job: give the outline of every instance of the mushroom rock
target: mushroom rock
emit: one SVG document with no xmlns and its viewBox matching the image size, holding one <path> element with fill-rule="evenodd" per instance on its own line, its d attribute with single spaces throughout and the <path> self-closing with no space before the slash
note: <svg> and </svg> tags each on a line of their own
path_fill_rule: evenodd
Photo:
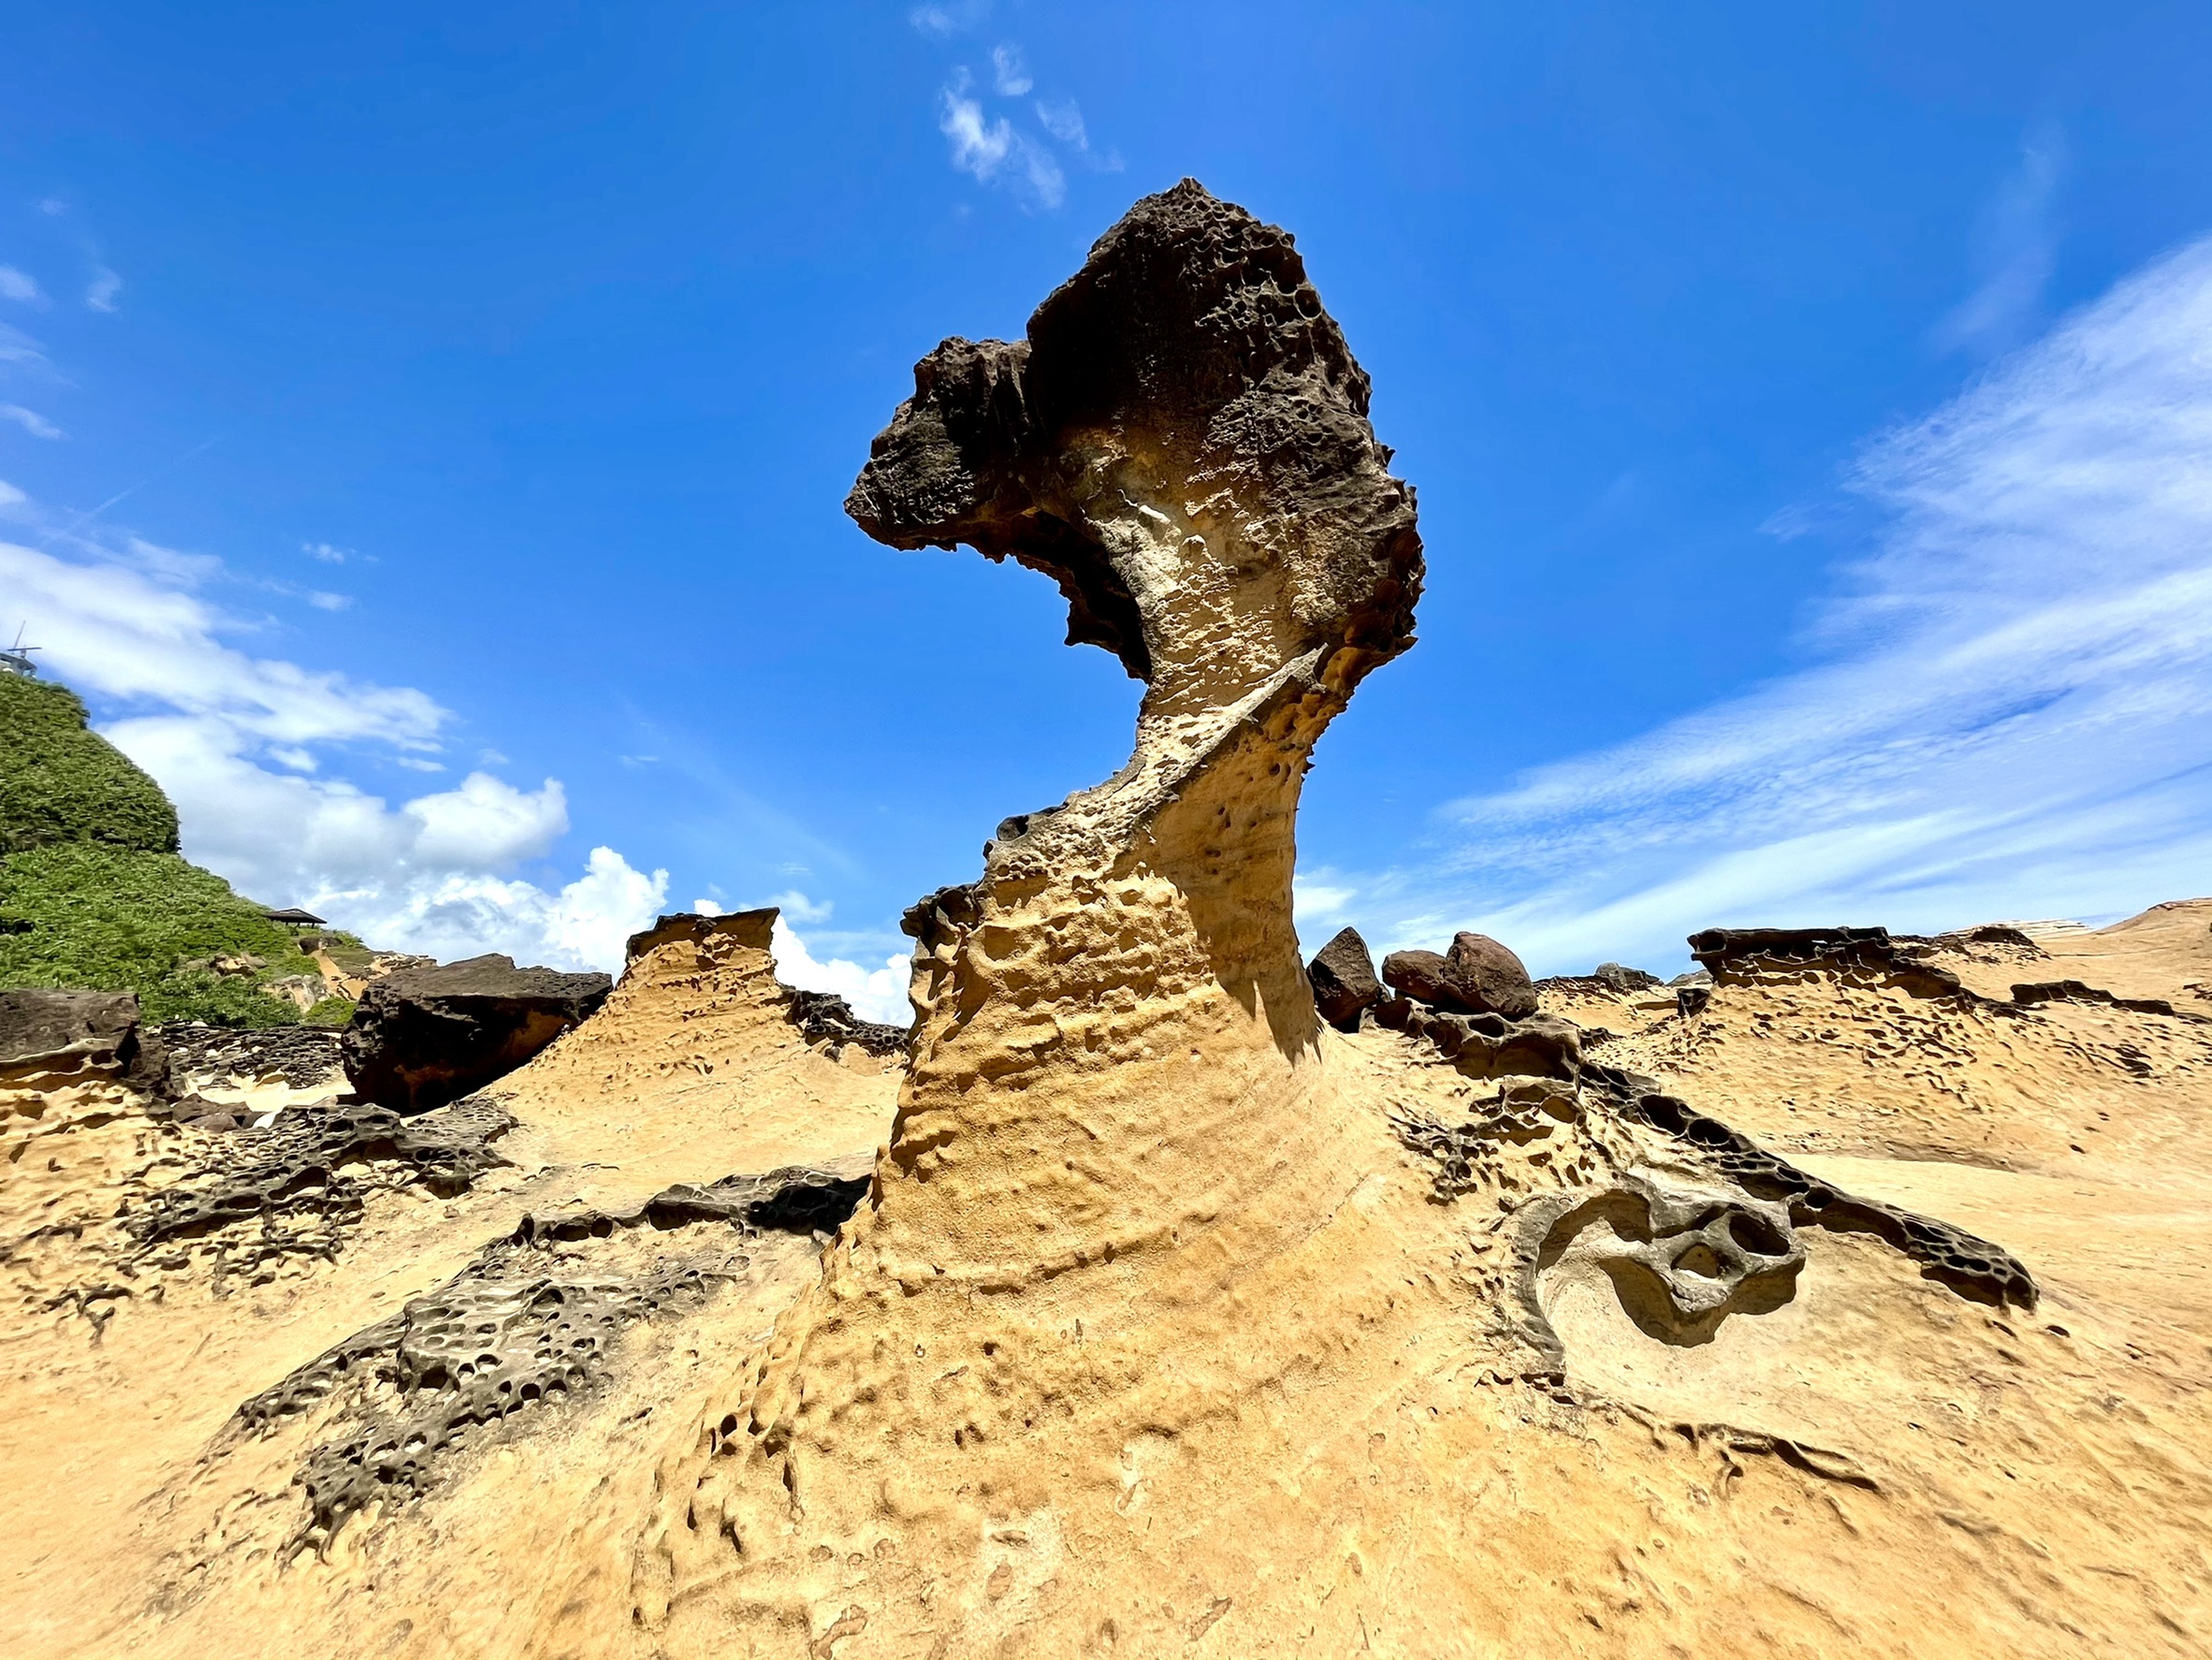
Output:
<svg viewBox="0 0 2212 1660">
<path fill-rule="evenodd" d="M 2039 1287 L 2001 1246 L 1791 1164 L 1645 1075 L 1586 1056 L 1569 1022 L 1539 1014 L 1519 959 L 1482 936 L 1462 935 L 1437 971 L 1469 1012 L 1391 998 L 1349 1034 L 1323 1026 L 1290 926 L 1294 810 L 1313 745 L 1366 674 L 1407 647 L 1423 569 L 1411 497 L 1367 425 L 1367 385 L 1284 234 L 1188 182 L 1136 204 L 1012 342 L 948 341 L 926 357 L 847 502 L 868 533 L 898 548 L 966 545 L 1051 575 L 1069 601 L 1069 640 L 1110 648 L 1145 687 L 1128 763 L 1061 806 L 1002 823 L 977 878 L 911 908 L 917 1018 L 889 1145 L 814 1284 L 668 1444 L 630 1578 L 636 1652 L 935 1655 L 1016 1652 L 1440 1652 L 1549 1643 L 1587 1621 L 1622 1654 L 1824 1646 L 1841 1629 L 1884 1652 L 2015 1653 L 2083 1609 L 2147 1634 L 2147 1610 L 2089 1573 L 2022 1600 L 2026 1561 L 1979 1553 L 2007 1526 L 2062 1527 L 2085 1559 L 2124 1548 L 2142 1514 L 2116 1502 L 2054 1520 L 2080 1468 L 2103 1467 L 2090 1379 L 2042 1360 L 2032 1427 L 1930 1445 L 1932 1401 L 2009 1363 Z M 2158 1561 L 2193 1562 L 2187 1477 L 2158 1490 Z M 1983 1625 L 1964 1647 L 1912 1613 L 1972 1580 Z M 2158 1456 L 2188 1461 L 2180 1383 L 2157 1406 Z M 583 1578 L 547 1604 L 593 1606 Z"/>
<path fill-rule="evenodd" d="M 1409 647 L 1423 568 L 1413 499 L 1367 421 L 1369 383 L 1308 280 L 1290 237 L 1188 182 L 1139 202 L 1038 311 L 1020 342 L 947 341 L 917 365 L 914 392 L 880 436 L 846 505 L 865 531 L 897 548 L 966 545 L 1051 575 L 1069 601 L 1069 640 L 1109 648 L 1144 686 L 1132 756 L 1113 776 L 1051 809 L 1006 821 L 986 847 L 982 878 L 915 907 L 914 1056 L 873 1196 L 827 1262 L 823 1286 L 791 1313 L 716 1448 L 725 1452 L 671 1485 L 677 1515 L 645 1560 L 642 1618 L 676 1653 L 710 1643 L 732 1601 L 714 1588 L 735 1567 L 762 1587 L 735 1594 L 758 1615 L 799 1622 L 776 1564 L 801 1552 L 791 1507 L 876 1550 L 885 1489 L 912 1497 L 911 1527 L 876 1557 L 895 1594 L 920 1594 L 932 1554 L 971 1549 L 947 1531 L 1051 1507 L 1069 1444 L 1102 1449 L 1103 1478 L 1080 1477 L 1070 1528 L 1112 1515 L 1117 1451 L 1298 1364 L 1280 1344 L 1224 1347 L 1246 1297 L 1273 1303 L 1266 1281 L 1319 1272 L 1299 1250 L 1359 1181 L 1345 1118 L 1328 1106 L 1317 1019 L 1290 920 L 1294 812 L 1312 748 L 1366 675 Z M 1214 1379 L 1143 1375 L 1169 1354 L 1221 1368 Z M 997 1496 L 979 1506 L 964 1466 L 980 1448 Z"/>
<path fill-rule="evenodd" d="M 2169 907 L 2097 934 L 1920 941 L 1840 928 L 1701 935 L 1695 1019 L 1641 997 L 1628 1029 L 1585 1030 L 1554 1012 L 1513 1014 L 1520 963 L 1477 935 L 1426 961 L 1441 995 L 1375 1001 L 1365 947 L 1346 933 L 1302 968 L 1289 913 L 1294 811 L 1307 756 L 1363 675 L 1406 646 L 1422 569 L 1411 502 L 1365 422 L 1366 385 L 1282 234 L 1187 183 L 1139 203 L 1014 342 L 949 342 L 930 356 L 852 493 L 854 516 L 895 546 L 965 543 L 1050 575 L 1069 599 L 1070 639 L 1109 648 L 1146 684 L 1128 764 L 1055 808 L 1001 824 L 976 879 L 917 902 L 910 1035 L 777 982 L 770 911 L 661 919 L 596 1012 L 478 1095 L 419 1115 L 314 1102 L 254 1120 L 149 1100 L 114 1074 L 129 1010 L 0 1011 L 0 1108 L 10 1148 L 0 1225 L 22 1329 L 0 1400 L 0 1498 L 41 1511 L 39 1548 L 0 1589 L 0 1622 L 26 1653 L 625 1656 L 1490 1653 L 2181 1655 L 2204 1625 L 2212 1264 L 2202 1226 L 2211 904 Z M 187 1085 L 221 1057 L 198 1037 L 180 1043 Z"/>
</svg>

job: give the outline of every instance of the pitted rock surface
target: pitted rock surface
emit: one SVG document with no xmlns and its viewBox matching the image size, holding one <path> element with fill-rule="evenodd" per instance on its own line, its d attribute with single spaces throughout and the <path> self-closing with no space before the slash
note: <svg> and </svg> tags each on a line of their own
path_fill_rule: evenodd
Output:
<svg viewBox="0 0 2212 1660">
<path fill-rule="evenodd" d="M 312 1088 L 342 1077 L 340 1033 L 335 1029 L 296 1025 L 250 1029 L 226 1028 L 204 1024 L 178 1022 L 162 1027 L 161 1036 L 169 1052 L 171 1073 L 196 1085 L 234 1078 L 249 1081 L 275 1078 L 295 1088 Z"/>
<path fill-rule="evenodd" d="M 480 1175 L 504 1162 L 490 1145 L 515 1124 L 495 1099 L 472 1098 L 410 1119 L 375 1106 L 341 1106 L 333 1100 L 284 1110 L 268 1127 L 235 1129 L 215 1138 L 196 1140 L 198 1164 L 174 1184 L 154 1189 L 119 1218 L 137 1267 L 188 1266 L 196 1250 L 212 1252 L 218 1282 L 232 1274 L 251 1277 L 265 1264 L 292 1254 L 333 1259 L 360 1218 L 369 1193 L 415 1185 L 444 1197 L 465 1191 Z"/>
<path fill-rule="evenodd" d="M 1718 1120 L 1672 1097 L 1637 1090 L 1637 1081 L 1615 1073 L 1610 1081 L 1630 1096 L 1627 1111 L 1639 1121 L 1698 1149 L 1711 1168 L 1755 1199 L 1785 1202 L 1794 1224 L 1868 1233 L 1881 1239 L 1918 1264 L 1924 1274 L 1972 1300 L 2033 1310 L 2040 1295 L 2032 1274 L 2013 1254 L 1956 1226 L 1876 1201 L 1858 1198 L 1810 1175 Z"/>
<path fill-rule="evenodd" d="M 904 1053 L 910 1035 L 908 1028 L 865 1020 L 856 1013 L 845 998 L 835 994 L 799 990 L 793 994 L 790 1019 L 809 1042 L 826 1042 L 834 1058 L 847 1043 L 883 1058 Z"/>
<path fill-rule="evenodd" d="M 1885 928 L 1876 927 L 1706 929 L 1689 937 L 1693 955 L 1720 983 L 1768 974 L 1815 971 L 1857 973 L 1883 980 L 1921 997 L 1972 998 L 1955 973 L 1919 959 Z"/>
<path fill-rule="evenodd" d="M 1470 1077 L 1490 1078 L 1520 1074 L 1573 1080 L 1579 1073 L 1584 1042 L 1580 1030 L 1570 1022 L 1550 1014 L 1534 1013 L 1522 1020 L 1510 1020 L 1494 1013 L 1463 1013 L 1434 1008 L 1410 995 L 1386 1000 L 1375 1007 L 1376 1024 L 1428 1041 Z"/>
<path fill-rule="evenodd" d="M 443 1286 L 330 1349 L 237 1408 L 227 1436 L 251 1435 L 342 1397 L 325 1439 L 307 1454 L 299 1477 L 309 1514 L 293 1545 L 325 1551 L 348 1520 L 373 1503 L 402 1504 L 430 1491 L 463 1449 L 491 1431 L 522 1432 L 536 1414 L 587 1395 L 604 1383 L 617 1335 L 635 1322 L 695 1308 L 751 1267 L 745 1242 L 768 1230 L 823 1237 L 851 1215 L 868 1184 L 796 1168 L 666 1190 L 630 1212 L 589 1211 L 525 1221 Z M 604 1243 L 642 1229 L 658 1236 L 647 1257 L 616 1262 Z"/>
</svg>

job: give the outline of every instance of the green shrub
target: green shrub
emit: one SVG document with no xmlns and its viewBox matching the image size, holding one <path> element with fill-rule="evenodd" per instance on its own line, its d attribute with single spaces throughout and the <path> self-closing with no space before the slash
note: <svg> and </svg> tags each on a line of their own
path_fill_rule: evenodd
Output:
<svg viewBox="0 0 2212 1660">
<path fill-rule="evenodd" d="M 29 929 L 0 931 L 0 986 L 48 986 L 135 991 L 149 1020 L 197 1019 L 236 1027 L 297 1024 L 298 1009 L 258 989 L 262 979 L 298 971 L 299 954 L 287 929 L 266 919 L 262 908 L 236 895 L 226 881 L 175 854 L 82 842 L 36 847 L 0 858 L 0 918 Z M 269 965 L 252 978 L 217 976 L 203 965 L 216 956 L 251 954 Z"/>
<path fill-rule="evenodd" d="M 67 688 L 0 672 L 0 854 L 60 843 L 86 841 L 158 852 L 174 852 L 179 845 L 177 813 L 156 784 L 103 737 L 89 729 L 84 704 Z"/>
<path fill-rule="evenodd" d="M 331 996 L 320 999 L 301 1015 L 301 1023 L 309 1026 L 339 1027 L 349 1024 L 357 1007 L 356 1001 L 342 997 Z"/>
</svg>

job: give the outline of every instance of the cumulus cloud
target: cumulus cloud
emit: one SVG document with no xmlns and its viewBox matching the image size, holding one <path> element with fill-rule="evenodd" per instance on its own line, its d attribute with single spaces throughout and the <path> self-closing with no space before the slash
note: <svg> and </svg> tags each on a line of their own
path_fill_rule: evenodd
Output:
<svg viewBox="0 0 2212 1660">
<path fill-rule="evenodd" d="M 779 978 L 790 985 L 841 995 L 863 1018 L 901 1027 L 910 1024 L 912 1010 L 908 996 L 912 958 L 904 954 L 886 956 L 882 967 L 871 969 L 844 958 L 817 961 L 785 919 L 779 916 L 773 926 L 771 949 Z"/>
<path fill-rule="evenodd" d="M 1455 927 L 1477 926 L 1516 944 L 1541 972 L 1631 953 L 1672 962 L 1687 931 L 1714 924 L 1877 922 L 1920 930 L 2021 915 L 2110 916 L 2205 889 L 2212 854 L 2212 239 L 2160 260 L 1994 370 L 1945 408 L 1870 442 L 1846 485 L 1881 512 L 1881 531 L 1839 575 L 1840 593 L 1812 636 L 1814 665 L 1603 751 L 1536 769 L 1506 790 L 1441 808 L 1426 858 L 1371 874 L 1310 870 L 1301 885 L 1355 890 L 1347 909 L 1378 944 L 1433 943 Z"/>
<path fill-rule="evenodd" d="M 494 950 L 559 967 L 619 968 L 626 936 L 649 923 L 665 896 L 666 872 L 640 872 L 609 847 L 592 850 L 582 876 L 549 887 L 517 873 L 547 858 L 570 826 L 564 790 L 555 779 L 526 791 L 484 771 L 396 806 L 341 777 L 323 777 L 321 750 L 381 749 L 399 765 L 431 771 L 449 713 L 417 689 L 383 686 L 243 651 L 224 637 L 241 629 L 200 590 L 222 576 L 220 561 L 124 536 L 115 548 L 79 542 L 76 558 L 0 542 L 0 590 L 20 601 L 57 678 L 129 710 L 105 732 L 164 786 L 178 807 L 185 853 L 266 903 L 305 904 L 378 944 L 449 957 Z"/>
<path fill-rule="evenodd" d="M 472 773 L 458 787 L 408 800 L 397 808 L 348 782 L 273 772 L 244 752 L 236 733 L 191 717 L 155 716 L 127 719 L 106 729 L 109 738 L 161 782 L 179 807 L 185 852 L 258 899 L 306 905 L 378 944 L 450 958 L 492 951 L 558 967 L 619 968 L 627 936 L 650 923 L 666 894 L 666 871 L 639 872 L 609 847 L 592 850 L 584 875 L 554 891 L 502 873 L 546 856 L 569 826 L 565 795 L 557 779 L 527 792 L 484 773 Z"/>
<path fill-rule="evenodd" d="M 800 923 L 819 923 L 830 921 L 834 912 L 834 902 L 815 902 L 800 890 L 793 889 L 771 896 L 767 903 L 777 907 L 787 917 Z"/>
<path fill-rule="evenodd" d="M 23 303 L 43 304 L 46 298 L 43 291 L 34 278 L 14 266 L 0 265 L 0 298 Z"/>
<path fill-rule="evenodd" d="M 18 404 L 0 404 L 0 418 L 15 423 L 32 436 L 48 440 L 60 440 L 67 436 L 65 432 L 36 412 Z"/>
</svg>

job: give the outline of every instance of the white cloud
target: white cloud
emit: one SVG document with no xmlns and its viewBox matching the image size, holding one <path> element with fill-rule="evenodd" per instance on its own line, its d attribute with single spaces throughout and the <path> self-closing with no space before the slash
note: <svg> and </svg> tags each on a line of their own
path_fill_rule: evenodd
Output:
<svg viewBox="0 0 2212 1660">
<path fill-rule="evenodd" d="M 1013 150 L 1015 139 L 1011 124 L 1002 117 L 994 123 L 986 122 L 980 101 L 949 85 L 941 94 L 939 129 L 953 143 L 953 166 L 986 182 L 995 178 Z"/>
<path fill-rule="evenodd" d="M 1041 100 L 1034 106 L 1039 121 L 1052 137 L 1080 152 L 1088 150 L 1088 137 L 1079 106 L 1073 98 L 1055 101 Z"/>
<path fill-rule="evenodd" d="M 327 612 L 338 612 L 348 608 L 355 603 L 352 596 L 326 591 L 311 591 L 305 596 L 307 602 L 312 607 Z"/>
<path fill-rule="evenodd" d="M 335 890 L 318 896 L 311 907 L 365 921 L 356 930 L 382 944 L 394 944 L 448 959 L 492 951 L 503 952 L 520 962 L 616 972 L 622 967 L 628 937 L 652 925 L 666 896 L 667 871 L 639 872 L 610 847 L 593 848 L 584 875 L 551 894 L 529 882 L 464 872 L 399 889 L 376 887 L 351 893 Z"/>
<path fill-rule="evenodd" d="M 2112 916 L 2212 884 L 2212 239 L 2161 260 L 2006 362 L 1942 411 L 1870 443 L 1848 484 L 1885 513 L 1884 526 L 1812 638 L 1826 654 L 1816 664 L 1612 749 L 1535 770 L 1507 791 L 1448 806 L 1433 859 L 1372 874 L 1309 870 L 1301 884 L 1356 890 L 1348 906 L 1376 944 L 1435 943 L 1456 927 L 1477 926 L 1521 949 L 1539 971 L 1637 954 L 1661 963 L 1681 958 L 1682 934 L 1710 924 L 1875 922 L 1921 930 L 2018 915 Z"/>
<path fill-rule="evenodd" d="M 11 421 L 20 426 L 30 435 L 46 440 L 62 440 L 67 434 L 36 413 L 21 405 L 11 404 L 0 404 L 0 419 Z"/>
<path fill-rule="evenodd" d="M 19 269 L 11 266 L 0 265 L 0 298 L 23 303 L 43 304 L 46 297 L 35 279 Z"/>
<path fill-rule="evenodd" d="M 1006 43 L 994 48 L 991 54 L 994 70 L 995 90 L 1001 95 L 1014 97 L 1026 95 L 1033 87 L 1035 81 L 1026 67 L 1022 50 L 1017 44 Z"/>
<path fill-rule="evenodd" d="M 65 199 L 54 197 L 41 199 L 38 205 L 39 211 L 50 216 L 61 216 L 68 211 L 69 205 Z"/>
<path fill-rule="evenodd" d="M 115 301 L 124 284 L 120 275 L 111 269 L 103 267 L 97 269 L 85 295 L 84 303 L 89 309 L 103 313 L 112 313 L 117 309 Z"/>
<path fill-rule="evenodd" d="M 830 921 L 834 912 L 834 902 L 814 902 L 803 892 L 793 889 L 771 896 L 765 903 L 778 907 L 784 915 L 799 923 L 819 923 Z"/>
<path fill-rule="evenodd" d="M 379 945 L 450 957 L 494 950 L 559 967 L 619 968 L 626 936 L 649 923 L 666 890 L 665 872 L 638 872 L 610 848 L 593 850 L 583 876 L 551 892 L 513 873 L 549 855 L 569 826 L 565 794 L 558 779 L 523 791 L 482 771 L 395 808 L 342 778 L 322 777 L 317 747 L 381 746 L 401 765 L 429 771 L 449 713 L 426 694 L 248 654 L 220 637 L 241 629 L 196 590 L 222 575 L 220 561 L 126 537 L 119 549 L 81 543 L 79 560 L 0 542 L 0 590 L 19 603 L 53 674 L 77 689 L 141 709 L 106 728 L 109 735 L 161 783 L 179 808 L 184 852 L 264 902 L 305 904 Z"/>
<path fill-rule="evenodd" d="M 953 143 L 953 166 L 973 175 L 980 182 L 1008 182 L 1046 208 L 1057 208 L 1065 198 L 1065 178 L 1050 148 L 1015 129 L 1006 118 L 986 119 L 981 102 L 967 93 L 963 80 L 942 90 L 939 128 Z"/>
<path fill-rule="evenodd" d="M 334 564 L 343 564 L 355 556 L 352 550 L 341 548 L 327 542 L 306 542 L 301 545 L 301 551 L 318 561 Z"/>
<path fill-rule="evenodd" d="M 953 4 L 918 6 L 908 13 L 909 22 L 921 34 L 943 37 L 973 28 L 988 18 L 991 8 L 990 0 L 953 0 Z"/>
<path fill-rule="evenodd" d="M 27 334 L 10 326 L 0 324 L 0 362 L 11 363 L 29 369 L 51 371 L 51 366 L 41 343 Z"/>
<path fill-rule="evenodd" d="M 2065 172 L 2066 152 L 2062 135 L 2051 129 L 2031 137 L 2023 146 L 2019 163 L 1985 211 L 1976 233 L 1976 258 L 1983 278 L 1975 292 L 1938 325 L 1931 337 L 1940 350 L 1970 349 L 1986 354 L 2007 350 L 2017 344 L 2037 320 L 2045 289 L 2054 269 L 2058 238 L 2052 209 Z"/>
<path fill-rule="evenodd" d="M 239 733 L 204 718 L 167 714 L 125 720 L 106 729 L 110 739 L 160 781 L 179 808 L 185 853 L 258 899 L 304 904 L 378 945 L 453 958 L 494 950 L 555 967 L 619 968 L 627 935 L 649 924 L 665 895 L 666 872 L 639 873 L 610 848 L 593 850 L 585 875 L 555 892 L 501 874 L 547 854 L 569 826 L 564 792 L 556 779 L 526 792 L 483 773 L 473 773 L 456 788 L 408 800 L 398 808 L 345 781 L 274 773 L 255 763 Z M 283 748 L 261 751 L 282 764 L 311 769 L 313 755 Z"/>
<path fill-rule="evenodd" d="M 128 562 L 113 557 L 74 562 L 22 546 L 0 542 L 0 589 L 9 592 L 47 639 L 50 663 L 71 683 L 112 698 L 151 701 L 212 720 L 267 741 L 289 744 L 366 741 L 418 750 L 432 748 L 449 714 L 418 690 L 376 686 L 331 671 L 310 671 L 281 660 L 255 658 L 221 643 L 217 634 L 235 627 L 183 584 L 207 579 L 220 565 L 205 556 L 178 555 L 138 538 L 127 543 Z"/>
<path fill-rule="evenodd" d="M 820 963 L 812 957 L 803 940 L 779 915 L 773 927 L 771 950 L 779 980 L 793 986 L 841 995 L 863 1018 L 905 1027 L 912 1021 L 912 1008 L 908 997 L 911 968 L 910 955 L 898 954 L 886 957 L 881 968 L 871 969 L 841 957 Z"/>
</svg>

